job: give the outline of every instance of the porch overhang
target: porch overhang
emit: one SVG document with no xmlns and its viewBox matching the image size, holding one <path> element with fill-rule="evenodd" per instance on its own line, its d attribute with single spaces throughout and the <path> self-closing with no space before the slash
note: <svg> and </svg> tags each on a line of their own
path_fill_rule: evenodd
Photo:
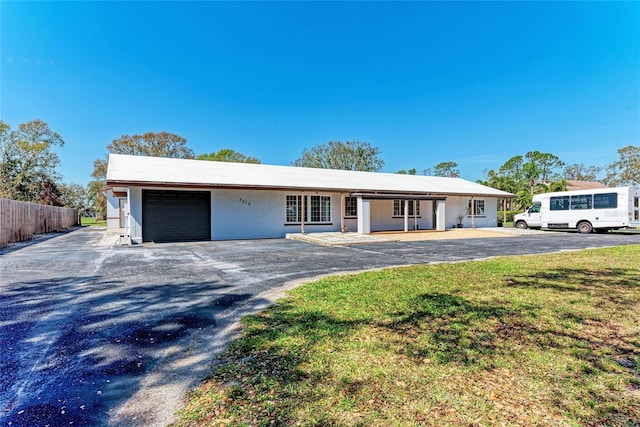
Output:
<svg viewBox="0 0 640 427">
<path fill-rule="evenodd" d="M 394 194 L 384 193 L 370 193 L 354 192 L 349 195 L 355 197 L 362 197 L 363 199 L 374 200 L 430 200 L 434 201 L 441 200 L 446 200 L 446 196 L 439 195 L 423 194 L 401 193 Z"/>
</svg>

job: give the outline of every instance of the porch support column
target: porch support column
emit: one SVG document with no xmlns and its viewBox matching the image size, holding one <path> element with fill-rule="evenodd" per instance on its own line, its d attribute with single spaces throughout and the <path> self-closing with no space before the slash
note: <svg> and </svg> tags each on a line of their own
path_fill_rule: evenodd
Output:
<svg viewBox="0 0 640 427">
<path fill-rule="evenodd" d="M 417 220 L 417 214 L 418 208 L 420 201 L 418 200 L 414 200 L 414 231 L 418 229 Z"/>
<path fill-rule="evenodd" d="M 364 198 L 360 194 L 357 198 L 357 232 L 360 234 L 370 234 L 371 230 L 370 221 L 370 201 Z"/>
<path fill-rule="evenodd" d="M 301 234 L 305 234 L 305 228 L 304 230 L 305 220 L 305 198 L 304 191 L 302 191 L 301 194 L 301 219 L 300 217 L 301 223 L 301 231 L 300 229 Z"/>
<path fill-rule="evenodd" d="M 445 203 L 445 200 L 438 200 L 433 202 L 437 204 L 436 209 L 436 220 L 435 229 L 438 231 L 445 231 L 446 227 Z"/>
<path fill-rule="evenodd" d="M 506 217 L 507 219 L 506 210 L 506 203 L 507 199 L 506 198 L 502 200 L 503 208 L 503 227 L 506 227 Z"/>
<path fill-rule="evenodd" d="M 471 196 L 471 208 L 470 206 L 471 212 L 471 227 L 474 228 L 475 228 L 475 213 L 474 198 L 475 197 Z"/>
<path fill-rule="evenodd" d="M 408 218 L 409 204 L 409 200 L 407 199 L 405 200 L 404 201 L 404 232 L 408 232 Z"/>
</svg>

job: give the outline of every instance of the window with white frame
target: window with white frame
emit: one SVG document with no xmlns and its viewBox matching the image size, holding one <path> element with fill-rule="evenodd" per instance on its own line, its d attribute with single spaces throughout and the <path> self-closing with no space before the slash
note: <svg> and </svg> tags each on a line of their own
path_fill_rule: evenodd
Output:
<svg viewBox="0 0 640 427">
<path fill-rule="evenodd" d="M 302 212 L 301 195 L 286 195 L 286 223 L 297 223 L 301 222 Z"/>
<path fill-rule="evenodd" d="M 352 196 L 348 196 L 346 197 L 345 198 L 345 209 L 344 216 L 347 217 L 356 217 L 357 215 L 357 197 Z"/>
<path fill-rule="evenodd" d="M 330 222 L 330 196 L 310 196 L 310 215 L 309 222 Z"/>
<path fill-rule="evenodd" d="M 305 208 L 303 214 L 302 205 L 302 195 L 286 195 L 286 223 L 301 223 L 303 218 L 306 223 L 326 223 L 331 221 L 331 196 L 326 196 L 315 195 L 309 196 L 305 196 Z"/>
<path fill-rule="evenodd" d="M 473 202 L 473 210 L 472 212 L 472 207 L 471 200 L 469 200 L 467 215 L 471 216 L 473 211 L 473 217 L 485 217 L 485 201 L 481 199 L 474 199 Z"/>
<path fill-rule="evenodd" d="M 393 217 L 404 217 L 405 208 L 405 200 L 395 199 L 393 206 Z M 414 216 L 420 216 L 420 205 L 419 201 L 409 200 L 408 207 L 408 216 L 412 217 Z M 415 209 L 415 215 L 414 212 L 414 207 Z"/>
</svg>

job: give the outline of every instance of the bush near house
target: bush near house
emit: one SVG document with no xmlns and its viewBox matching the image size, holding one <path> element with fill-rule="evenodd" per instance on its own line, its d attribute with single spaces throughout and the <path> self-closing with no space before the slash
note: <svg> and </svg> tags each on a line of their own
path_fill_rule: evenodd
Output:
<svg viewBox="0 0 640 427">
<path fill-rule="evenodd" d="M 523 211 L 513 210 L 507 210 L 506 213 L 506 219 L 507 223 L 513 223 L 514 215 L 522 212 Z M 498 221 L 501 223 L 504 217 L 504 211 L 500 210 L 498 210 L 497 215 Z"/>
<path fill-rule="evenodd" d="M 191 394 L 176 426 L 208 425 L 507 425 L 546 426 L 550 425 L 623 426 L 637 425 L 640 415 L 640 246 L 629 246 L 540 256 L 508 257 L 485 261 L 410 267 L 328 278 L 297 289 L 286 299 L 265 312 L 245 318 L 243 337 L 231 345 L 211 377 Z"/>
</svg>

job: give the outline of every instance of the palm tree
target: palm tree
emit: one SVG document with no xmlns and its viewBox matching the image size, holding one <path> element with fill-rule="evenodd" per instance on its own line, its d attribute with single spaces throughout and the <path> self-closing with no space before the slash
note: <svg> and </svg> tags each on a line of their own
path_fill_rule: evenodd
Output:
<svg viewBox="0 0 640 427">
<path fill-rule="evenodd" d="M 562 180 L 551 182 L 549 185 L 549 192 L 567 191 L 567 180 L 563 178 Z"/>
<path fill-rule="evenodd" d="M 529 189 L 524 188 L 519 190 L 516 194 L 515 203 L 516 210 L 523 211 L 529 206 L 531 205 L 532 201 L 532 196 Z"/>
</svg>

